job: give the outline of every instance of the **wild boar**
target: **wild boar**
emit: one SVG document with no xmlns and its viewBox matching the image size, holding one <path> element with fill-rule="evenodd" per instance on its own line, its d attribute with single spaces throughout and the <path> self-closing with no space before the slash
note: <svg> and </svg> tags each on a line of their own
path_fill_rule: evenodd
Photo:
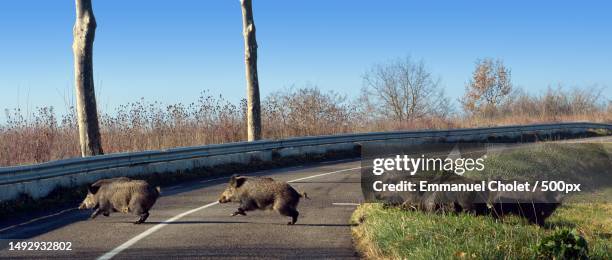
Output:
<svg viewBox="0 0 612 260">
<path fill-rule="evenodd" d="M 126 213 L 130 212 L 140 217 L 134 224 L 141 224 L 149 217 L 149 211 L 156 201 L 160 193 L 160 188 L 150 186 L 146 181 L 140 180 L 132 180 L 128 178 L 116 178 L 112 179 L 106 179 L 98 181 L 88 187 L 88 193 L 86 197 L 80 205 L 78 209 L 95 209 L 91 216 L 91 220 L 101 214 L 105 216 L 109 216 L 111 212 L 121 212 Z"/>
<path fill-rule="evenodd" d="M 496 218 L 499 218 L 509 214 L 517 215 L 526 219 L 531 223 L 537 224 L 543 226 L 547 218 L 552 215 L 557 208 L 561 205 L 562 197 L 560 193 L 536 191 L 537 192 L 491 192 L 489 199 L 488 206 L 492 216 Z"/>
<path fill-rule="evenodd" d="M 433 191 L 431 192 L 427 192 L 423 195 L 421 205 L 421 210 L 429 212 L 435 212 L 448 213 L 453 212 L 457 213 L 464 212 L 472 212 L 472 204 L 476 195 L 474 192 L 462 192 L 440 191 Z"/>
<path fill-rule="evenodd" d="M 488 195 L 486 192 L 473 190 L 466 190 L 464 191 L 426 191 L 421 197 L 419 206 L 421 210 L 429 212 L 441 212 L 446 213 L 450 212 L 461 213 L 478 213 L 482 211 L 478 204 L 487 202 Z M 449 184 L 473 184 L 476 182 L 469 178 L 453 174 L 436 176 L 428 181 L 428 183 Z"/>
<path fill-rule="evenodd" d="M 291 217 L 291 221 L 287 225 L 292 225 L 297 222 L 299 214 L 297 210 L 297 205 L 302 197 L 309 199 L 306 193 L 298 193 L 295 189 L 285 182 L 276 181 L 271 178 L 248 177 L 242 176 L 232 176 L 226 189 L 220 196 L 219 203 L 236 202 L 241 204 L 231 216 L 242 215 L 246 215 L 246 211 L 250 211 L 258 209 L 263 210 L 273 210 L 282 215 Z"/>
</svg>

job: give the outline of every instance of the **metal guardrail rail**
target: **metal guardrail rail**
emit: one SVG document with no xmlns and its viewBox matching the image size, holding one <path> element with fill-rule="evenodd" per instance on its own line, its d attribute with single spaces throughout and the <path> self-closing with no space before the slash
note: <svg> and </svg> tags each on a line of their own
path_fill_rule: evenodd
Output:
<svg viewBox="0 0 612 260">
<path fill-rule="evenodd" d="M 81 158 L 77 158 L 54 161 L 32 165 L 5 167 L 0 167 L 0 185 L 31 181 L 99 170 L 145 164 L 166 162 L 211 156 L 253 152 L 277 149 L 345 143 L 355 143 L 367 141 L 377 141 L 394 139 L 456 137 L 465 136 L 500 134 L 515 132 L 521 132 L 525 133 L 539 131 L 587 129 L 605 129 L 612 130 L 612 124 L 586 123 L 561 123 L 557 124 L 544 124 L 461 129 L 381 132 L 293 138 L 278 140 L 264 140 L 252 142 L 242 142 L 178 148 L 150 151 L 113 154 Z"/>
</svg>

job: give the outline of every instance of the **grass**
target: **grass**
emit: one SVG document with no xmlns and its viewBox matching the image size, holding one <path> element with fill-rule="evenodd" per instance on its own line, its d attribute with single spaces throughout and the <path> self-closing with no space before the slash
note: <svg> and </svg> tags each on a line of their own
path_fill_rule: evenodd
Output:
<svg viewBox="0 0 612 260">
<path fill-rule="evenodd" d="M 589 243 L 590 256 L 594 259 L 609 259 L 612 251 L 612 224 L 609 217 L 612 213 L 612 205 L 608 203 L 602 204 L 580 204 L 562 207 L 549 219 L 547 228 L 527 224 L 524 220 L 512 216 L 499 221 L 487 216 L 474 216 L 467 214 L 450 214 L 446 215 L 403 210 L 393 207 L 387 208 L 380 204 L 362 204 L 354 213 L 351 221 L 357 225 L 352 230 L 357 249 L 364 257 L 372 259 L 446 259 L 450 258 L 507 259 L 528 259 L 536 257 L 535 247 L 541 239 L 553 232 L 555 227 L 575 227 Z"/>
<path fill-rule="evenodd" d="M 461 258 L 496 259 L 532 259 L 537 257 L 535 247 L 545 237 L 552 234 L 558 228 L 574 229 L 587 240 L 591 259 L 610 259 L 612 255 L 612 205 L 612 187 L 600 186 L 589 192 L 584 192 L 566 199 L 563 204 L 547 221 L 545 227 L 529 224 L 524 220 L 514 216 L 508 216 L 498 221 L 488 216 L 476 216 L 468 214 L 438 214 L 404 210 L 379 204 L 370 203 L 359 206 L 353 214 L 351 222 L 356 224 L 352 230 L 356 248 L 365 258 L 380 259 L 438 259 Z M 525 178 L 524 171 L 536 172 L 548 169 L 558 169 L 554 174 L 567 175 L 578 167 L 586 171 L 594 171 L 603 170 L 601 177 L 609 183 L 611 175 L 609 151 L 611 144 L 560 145 L 555 144 L 546 144 L 537 147 L 514 151 L 497 156 L 489 157 L 486 165 L 493 171 L 485 173 L 498 177 L 502 172 L 505 177 L 514 178 L 520 176 Z M 576 160 L 581 160 L 582 164 L 576 166 Z M 602 168 L 602 164 L 607 164 L 609 168 Z M 573 176 L 578 179 L 582 176 Z M 591 179 L 581 179 L 587 181 Z"/>
<path fill-rule="evenodd" d="M 599 187 L 612 184 L 610 177 L 612 173 L 612 165 L 611 158 L 612 144 L 583 143 L 579 144 L 547 143 L 538 143 L 525 148 L 513 149 L 489 156 L 485 161 L 486 168 L 482 172 L 466 171 L 465 176 L 477 178 L 507 179 L 536 180 L 562 180 L 568 182 L 581 183 L 583 188 L 595 189 Z"/>
</svg>

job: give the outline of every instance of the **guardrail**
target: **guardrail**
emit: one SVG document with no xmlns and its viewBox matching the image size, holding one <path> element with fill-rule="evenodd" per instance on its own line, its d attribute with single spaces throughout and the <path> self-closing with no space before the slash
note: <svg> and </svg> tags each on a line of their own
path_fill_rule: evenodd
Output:
<svg viewBox="0 0 612 260">
<path fill-rule="evenodd" d="M 612 124 L 586 123 L 561 123 L 557 124 L 547 124 L 508 126 L 484 128 L 412 131 L 382 132 L 294 138 L 279 140 L 266 140 L 251 142 L 244 142 L 177 148 L 163 150 L 113 154 L 81 158 L 77 158 L 48 162 L 34 165 L 5 167 L 0 168 L 0 185 L 7 185 L 85 173 L 109 169 L 183 160 L 214 156 L 246 153 L 312 146 L 317 146 L 397 139 L 432 138 L 460 139 L 464 136 L 478 136 L 533 133 L 540 132 L 586 131 L 588 129 L 603 129 L 612 130 Z"/>
</svg>

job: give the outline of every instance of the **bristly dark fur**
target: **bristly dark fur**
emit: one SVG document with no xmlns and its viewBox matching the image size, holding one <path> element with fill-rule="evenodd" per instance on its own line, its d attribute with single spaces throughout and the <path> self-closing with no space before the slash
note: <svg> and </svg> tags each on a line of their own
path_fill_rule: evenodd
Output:
<svg viewBox="0 0 612 260">
<path fill-rule="evenodd" d="M 79 209 L 92 208 L 95 210 L 91 216 L 92 219 L 101 214 L 105 216 L 109 216 L 111 212 L 115 212 L 132 213 L 140 217 L 134 224 L 142 223 L 149 217 L 149 211 L 156 201 L 160 193 L 159 187 L 152 187 L 146 181 L 140 180 L 134 180 L 124 177 L 99 180 L 90 186 L 87 196 L 80 206 Z"/>
<path fill-rule="evenodd" d="M 554 212 L 561 204 L 561 198 L 560 194 L 552 192 L 496 192 L 488 191 L 446 192 L 437 191 L 423 193 L 409 192 L 403 199 L 402 207 L 406 209 L 419 210 L 430 212 L 466 212 L 479 215 L 490 215 L 497 219 L 510 214 L 519 216 L 525 218 L 531 223 L 537 224 L 543 226 L 546 219 L 551 216 Z M 473 181 L 468 178 L 460 176 L 452 176 L 448 177 L 441 177 L 430 182 L 447 183 L 469 183 Z"/>
<path fill-rule="evenodd" d="M 554 193 L 537 191 L 539 192 L 491 192 L 490 195 L 488 205 L 490 212 L 493 217 L 498 218 L 511 214 L 526 218 L 530 223 L 534 223 L 543 226 L 547 218 L 552 215 L 557 208 L 561 205 L 561 196 Z"/>
<path fill-rule="evenodd" d="M 241 203 L 237 210 L 231 216 L 242 215 L 246 215 L 246 212 L 258 209 L 263 210 L 273 210 L 282 215 L 291 217 L 290 225 L 295 224 L 298 219 L 299 213 L 296 209 L 301 197 L 308 198 L 306 193 L 298 193 L 295 189 L 285 182 L 276 181 L 271 178 L 236 176 L 232 176 L 226 189 L 221 195 L 219 199 L 220 203 L 234 202 Z"/>
</svg>

